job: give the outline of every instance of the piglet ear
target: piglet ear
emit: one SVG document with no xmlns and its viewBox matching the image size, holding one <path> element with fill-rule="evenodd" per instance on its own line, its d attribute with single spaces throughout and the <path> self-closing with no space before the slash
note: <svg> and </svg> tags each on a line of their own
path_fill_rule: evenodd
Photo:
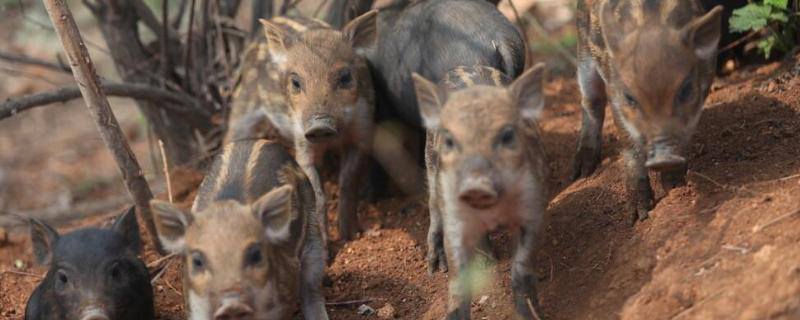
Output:
<svg viewBox="0 0 800 320">
<path fill-rule="evenodd" d="M 374 44 L 377 38 L 377 10 L 372 10 L 359 16 L 348 23 L 343 27 L 342 31 L 351 44 L 353 48 L 360 49 L 368 48 Z"/>
<path fill-rule="evenodd" d="M 599 21 L 602 29 L 602 34 L 605 45 L 610 51 L 612 56 L 618 53 L 627 34 L 626 30 L 623 24 L 614 12 L 614 9 L 611 2 L 606 2 L 600 6 L 600 17 Z"/>
<path fill-rule="evenodd" d="M 425 127 L 430 130 L 434 130 L 440 126 L 440 116 L 441 110 L 445 102 L 445 92 L 439 86 L 416 73 L 412 73 L 412 78 L 414 83 L 419 110 Z"/>
<path fill-rule="evenodd" d="M 539 63 L 526 71 L 518 78 L 513 82 L 509 88 L 513 98 L 519 109 L 520 116 L 527 120 L 536 120 L 539 116 L 544 108 L 545 103 L 545 99 L 543 91 L 543 83 L 545 72 L 545 68 L 543 63 Z"/>
<path fill-rule="evenodd" d="M 138 253 L 140 252 L 141 245 L 139 229 L 138 223 L 136 217 L 136 210 L 135 206 L 131 206 L 125 213 L 118 217 L 111 229 L 123 237 L 124 242 L 133 252 Z"/>
<path fill-rule="evenodd" d="M 720 38 L 722 31 L 722 18 L 723 6 L 716 6 L 705 15 L 696 19 L 686 26 L 681 31 L 681 37 L 684 43 L 689 47 L 693 49 L 698 57 L 705 60 L 710 59 L 716 56 Z"/>
<path fill-rule="evenodd" d="M 285 42 L 287 35 L 285 31 L 279 26 L 266 19 L 258 19 L 264 28 L 265 35 L 270 51 L 274 55 L 281 55 L 285 54 L 286 48 L 286 42 Z"/>
<path fill-rule="evenodd" d="M 262 223 L 265 229 L 265 233 L 269 242 L 274 243 L 278 243 L 283 242 L 289 239 L 291 235 L 290 229 L 291 223 L 297 217 L 292 207 L 292 196 L 294 188 L 289 183 L 272 190 L 258 199 L 252 206 L 253 213 Z"/>
<path fill-rule="evenodd" d="M 194 219 L 190 213 L 180 209 L 168 202 L 160 200 L 152 199 L 150 203 L 159 240 L 162 244 L 169 252 L 176 253 L 182 252 L 185 248 L 185 234 L 186 230 Z"/>
<path fill-rule="evenodd" d="M 31 241 L 32 243 L 34 255 L 38 264 L 45 266 L 49 265 L 52 261 L 53 250 L 58 239 L 60 235 L 53 228 L 43 222 L 42 222 L 37 219 L 31 218 L 29 219 L 30 227 Z"/>
</svg>

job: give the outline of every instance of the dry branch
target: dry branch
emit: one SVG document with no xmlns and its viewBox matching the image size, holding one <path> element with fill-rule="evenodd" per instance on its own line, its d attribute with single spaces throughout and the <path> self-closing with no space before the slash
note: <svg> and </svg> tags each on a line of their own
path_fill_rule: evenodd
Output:
<svg viewBox="0 0 800 320">
<path fill-rule="evenodd" d="M 164 249 L 158 239 L 149 203 L 153 196 L 142 170 L 123 133 L 110 107 L 105 91 L 101 85 L 91 58 L 83 42 L 75 21 L 64 0 L 43 0 L 46 9 L 60 39 L 70 62 L 73 74 L 83 96 L 87 106 L 100 132 L 102 139 L 113 155 L 119 167 L 128 190 L 132 196 L 142 219 L 145 223 L 151 238 L 158 252 L 164 254 Z"/>
<path fill-rule="evenodd" d="M 136 84 L 112 83 L 103 83 L 101 84 L 107 95 L 114 96 L 146 100 L 157 102 L 172 102 L 170 103 L 162 103 L 157 105 L 166 109 L 187 114 L 198 113 L 202 115 L 209 115 L 204 109 L 197 108 L 199 102 L 189 96 L 153 87 L 148 85 Z M 81 94 L 79 87 L 75 85 L 66 86 L 50 91 L 37 93 L 16 98 L 12 98 L 0 103 L 0 120 L 4 119 L 22 111 L 54 103 L 67 101 L 80 98 Z"/>
<path fill-rule="evenodd" d="M 7 62 L 18 63 L 43 67 L 49 69 L 61 72 L 70 72 L 70 68 L 68 66 L 39 59 L 31 57 L 24 55 L 18 54 L 2 51 L 0 51 L 0 59 L 7 61 Z"/>
</svg>

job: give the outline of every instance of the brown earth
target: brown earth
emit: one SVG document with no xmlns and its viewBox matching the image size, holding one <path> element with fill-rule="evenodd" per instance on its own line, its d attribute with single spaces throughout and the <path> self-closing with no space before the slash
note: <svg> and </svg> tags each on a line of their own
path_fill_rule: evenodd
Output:
<svg viewBox="0 0 800 320">
<path fill-rule="evenodd" d="M 649 219 L 632 227 L 624 210 L 623 173 L 618 132 L 609 118 L 606 123 L 604 161 L 594 176 L 571 184 L 567 179 L 580 116 L 577 87 L 573 79 L 554 79 L 546 85 L 550 104 L 542 122 L 557 192 L 553 195 L 538 251 L 539 297 L 546 318 L 558 319 L 800 319 L 800 216 L 798 202 L 800 191 L 800 65 L 796 60 L 740 71 L 716 82 L 692 146 L 688 184 L 667 194 L 656 188 L 658 202 Z M 359 299 L 376 309 L 390 304 L 400 319 L 441 319 L 445 312 L 447 274 L 426 275 L 424 258 L 427 211 L 421 198 L 397 199 L 361 205 L 360 218 L 366 234 L 352 243 L 332 245 L 336 255 L 327 271 L 331 285 L 325 288 L 331 319 L 366 319 L 355 312 Z M 55 196 L 39 196 L 56 190 L 89 184 L 80 196 L 70 193 L 71 202 L 123 195 L 112 160 L 104 152 L 89 121 L 79 120 L 80 103 L 51 112 L 41 109 L 0 122 L 0 165 L 8 177 L 0 190 L 6 206 L 20 210 L 40 207 Z M 46 269 L 34 265 L 25 228 L 13 228 L 9 241 L 0 245 L 0 319 L 22 319 L 26 300 Z M 492 236 L 498 259 L 486 292 L 476 295 L 473 307 L 474 319 L 510 319 L 509 258 L 511 251 L 508 233 L 500 232 Z M 173 259 L 151 267 L 153 271 L 166 264 L 167 271 L 155 283 L 157 313 L 160 319 L 183 319 L 179 260 Z M 197 173 L 178 171 L 172 173 L 180 203 L 188 205 L 201 178 Z M 122 208 L 106 210 L 104 214 L 60 225 L 60 230 L 107 224 Z M 143 162 L 147 160 L 147 143 L 135 120 L 122 122 Z M 328 183 L 330 218 L 336 210 L 336 187 Z M 159 259 L 148 243 L 143 258 L 149 264 Z M 66 135 L 41 135 L 44 129 L 63 129 Z M 61 185 L 47 177 L 47 172 L 58 172 Z M 159 181 L 159 172 L 148 172 L 151 181 Z"/>
</svg>

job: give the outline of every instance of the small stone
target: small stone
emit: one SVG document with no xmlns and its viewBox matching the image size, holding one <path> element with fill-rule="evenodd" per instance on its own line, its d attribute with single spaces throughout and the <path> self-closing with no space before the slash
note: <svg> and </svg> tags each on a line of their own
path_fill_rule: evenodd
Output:
<svg viewBox="0 0 800 320">
<path fill-rule="evenodd" d="M 379 318 L 384 319 L 394 319 L 396 316 L 396 311 L 394 307 L 391 304 L 387 303 L 382 307 L 377 310 L 377 314 Z"/>
<path fill-rule="evenodd" d="M 489 297 L 488 295 L 485 295 L 481 296 L 478 302 L 479 305 L 484 305 L 488 301 Z"/>
<path fill-rule="evenodd" d="M 16 269 L 24 269 L 25 267 L 25 263 L 21 259 L 18 259 L 14 260 L 14 265 Z"/>
<path fill-rule="evenodd" d="M 369 316 L 375 313 L 375 310 L 371 307 L 365 304 L 362 304 L 362 305 L 358 307 L 357 312 L 359 315 L 364 316 Z"/>
</svg>

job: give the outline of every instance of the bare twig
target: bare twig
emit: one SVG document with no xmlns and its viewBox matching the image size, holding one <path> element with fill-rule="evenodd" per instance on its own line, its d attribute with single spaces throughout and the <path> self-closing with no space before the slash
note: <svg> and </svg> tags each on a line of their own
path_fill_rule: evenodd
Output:
<svg viewBox="0 0 800 320">
<path fill-rule="evenodd" d="M 753 232 L 756 233 L 761 231 L 768 227 L 769 227 L 792 216 L 797 214 L 800 213 L 800 208 L 799 210 L 795 210 L 777 217 L 761 225 L 758 225 L 753 228 Z"/>
<path fill-rule="evenodd" d="M 513 12 L 514 16 L 524 40 L 523 43 L 525 51 L 525 68 L 530 67 L 531 63 L 531 54 L 529 44 L 530 39 L 527 33 L 527 29 L 524 22 L 521 18 L 516 6 L 514 3 L 514 0 L 508 0 L 509 5 Z"/>
<path fill-rule="evenodd" d="M 152 268 L 156 267 L 160 265 L 165 261 L 177 256 L 177 254 L 175 253 L 171 253 L 169 254 L 151 262 L 147 264 L 147 268 Z"/>
<path fill-rule="evenodd" d="M 740 38 L 724 47 L 720 49 L 719 48 L 719 53 L 722 53 L 730 50 L 736 47 L 758 35 L 762 33 L 763 28 L 759 30 L 755 30 Z"/>
<path fill-rule="evenodd" d="M 151 238 L 158 252 L 163 255 L 165 251 L 158 238 L 149 203 L 153 196 L 142 170 L 121 129 L 111 109 L 104 90 L 99 81 L 96 70 L 73 17 L 64 0 L 43 0 L 46 9 L 60 39 L 71 65 L 73 74 L 83 96 L 89 111 L 96 123 L 104 142 L 113 155 L 118 165 L 127 188 L 132 196 L 142 218 L 145 222 Z"/>
<path fill-rule="evenodd" d="M 168 1 L 166 0 L 162 0 L 162 25 L 160 43 L 161 65 L 161 78 L 162 76 L 161 87 L 166 89 L 166 82 L 169 77 L 170 67 L 168 49 L 167 47 L 169 42 L 170 34 L 169 26 Z"/>
<path fill-rule="evenodd" d="M 158 106 L 187 114 L 196 113 L 209 115 L 207 111 L 198 107 L 199 102 L 189 96 L 142 84 L 112 83 L 104 83 L 100 86 L 105 90 L 107 95 L 162 102 L 173 102 L 158 104 Z M 36 107 L 47 105 L 53 103 L 64 102 L 82 97 L 81 92 L 78 86 L 72 85 L 58 88 L 51 91 L 42 92 L 6 100 L 0 104 L 0 120 L 11 116 L 19 112 Z"/>
<path fill-rule="evenodd" d="M 527 305 L 531 313 L 535 320 L 541 320 L 540 316 L 538 314 L 534 308 L 533 306 L 530 298 L 526 298 Z"/>
<path fill-rule="evenodd" d="M 38 66 L 57 71 L 62 72 L 70 72 L 70 68 L 65 65 L 47 61 L 43 60 L 20 54 L 10 53 L 11 52 L 0 51 L 0 59 L 4 60 L 8 62 L 19 63 Z"/>
<path fill-rule="evenodd" d="M 170 37 L 176 36 L 175 31 L 170 28 L 168 23 L 166 22 L 162 24 L 156 17 L 156 16 L 152 11 L 142 0 L 129 0 L 135 9 L 137 14 L 148 28 L 149 29 L 160 38 L 163 38 L 163 32 L 165 29 Z M 167 0 L 162 1 L 166 4 Z"/>
<path fill-rule="evenodd" d="M 174 203 L 170 172 L 168 162 L 165 151 L 163 141 L 159 140 L 158 139 L 158 143 L 161 154 L 163 167 L 166 183 L 168 195 L 168 199 L 170 203 Z"/>
<path fill-rule="evenodd" d="M 324 305 L 328 306 L 337 307 L 343 307 L 368 303 L 374 301 L 374 299 L 370 298 L 358 300 L 340 301 L 328 302 Z"/>
<path fill-rule="evenodd" d="M 187 2 L 188 4 L 187 0 L 181 0 L 180 5 L 179 3 L 178 11 L 175 16 L 173 21 L 172 26 L 175 29 L 179 29 L 182 22 L 183 17 L 185 13 Z"/>
<path fill-rule="evenodd" d="M 701 178 L 713 184 L 719 188 L 733 192 L 737 192 L 744 191 L 749 194 L 752 195 L 756 195 L 756 193 L 742 187 L 738 188 L 720 183 L 713 179 L 703 174 L 696 171 L 690 171 L 689 174 L 691 174 Z"/>
<path fill-rule="evenodd" d="M 170 265 L 170 264 L 172 261 L 173 260 L 169 260 L 162 266 L 160 266 L 158 271 L 155 276 L 153 276 L 151 280 L 151 284 L 154 284 L 166 271 Z"/>
<path fill-rule="evenodd" d="M 35 278 L 40 279 L 44 276 L 41 275 L 25 272 L 10 270 L 3 270 L 2 273 L 12 274 L 16 275 L 32 277 Z"/>
<path fill-rule="evenodd" d="M 184 68 L 187 81 L 186 82 L 187 86 L 190 91 L 192 90 L 192 83 L 190 73 L 192 62 L 193 35 L 194 24 L 194 20 L 196 0 L 192 0 L 189 9 L 189 16 L 188 29 L 186 41 L 186 49 L 184 53 Z"/>
</svg>

